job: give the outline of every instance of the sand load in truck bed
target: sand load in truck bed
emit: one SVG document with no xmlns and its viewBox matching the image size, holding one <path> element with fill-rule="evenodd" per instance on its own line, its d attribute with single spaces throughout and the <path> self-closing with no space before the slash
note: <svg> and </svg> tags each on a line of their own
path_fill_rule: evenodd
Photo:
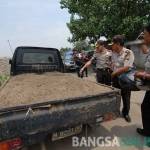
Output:
<svg viewBox="0 0 150 150">
<path fill-rule="evenodd" d="M 99 85 L 93 82 L 81 79 L 73 76 L 69 74 L 60 73 L 56 72 L 50 72 L 52 73 L 39 74 L 41 75 L 35 74 L 24 74 L 11 77 L 7 84 L 0 90 L 0 108 L 12 107 L 17 106 L 26 105 L 43 102 L 54 100 L 59 100 L 68 98 L 81 97 L 90 95 L 94 95 L 104 93 L 106 93 L 112 90 L 111 88 Z"/>
</svg>

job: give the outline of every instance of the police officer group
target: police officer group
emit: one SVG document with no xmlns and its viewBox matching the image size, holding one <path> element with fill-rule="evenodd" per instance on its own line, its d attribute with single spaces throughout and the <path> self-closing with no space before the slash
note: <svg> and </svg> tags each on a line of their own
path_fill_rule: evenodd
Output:
<svg viewBox="0 0 150 150">
<path fill-rule="evenodd" d="M 123 88 L 120 83 L 119 80 L 120 76 L 128 72 L 133 68 L 134 68 L 134 54 L 131 50 L 126 48 L 124 45 L 125 40 L 123 35 L 115 35 L 112 39 L 111 47 L 111 51 L 106 48 L 106 41 L 101 39 L 96 42 L 95 48 L 95 52 L 92 58 L 81 68 L 80 73 L 81 73 L 92 64 L 93 61 L 97 62 L 96 63 L 96 79 L 98 83 L 100 83 L 108 85 L 112 85 L 112 86 L 120 89 L 121 91 L 122 100 L 123 102 L 122 115 L 127 122 L 131 122 L 131 119 L 129 115 L 130 105 L 131 89 L 129 88 Z M 142 119 L 143 125 L 143 129 L 138 128 L 137 131 L 140 135 L 146 136 L 150 136 L 150 90 L 147 90 L 142 104 L 141 107 Z M 135 78 L 138 78 L 145 81 L 150 83 L 150 50 L 149 52 L 147 48 L 147 53 L 148 53 L 147 57 L 145 61 L 145 70 L 140 72 L 136 71 L 134 75 Z M 150 24 L 144 28 L 144 33 L 143 40 L 144 46 L 150 46 Z"/>
</svg>

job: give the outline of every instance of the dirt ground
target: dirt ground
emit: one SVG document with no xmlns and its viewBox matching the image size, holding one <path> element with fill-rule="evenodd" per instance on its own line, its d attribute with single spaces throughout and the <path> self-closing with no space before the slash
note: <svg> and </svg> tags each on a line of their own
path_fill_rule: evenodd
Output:
<svg viewBox="0 0 150 150">
<path fill-rule="evenodd" d="M 56 72 L 50 72 L 52 73 L 38 74 L 24 74 L 12 77 L 10 79 L 6 85 L 0 90 L 0 108 L 16 106 L 30 104 L 49 101 L 53 100 L 78 97 L 94 95 L 112 91 L 111 88 L 106 87 L 98 85 L 95 83 L 91 81 L 86 81 L 68 74 L 64 74 Z"/>
</svg>

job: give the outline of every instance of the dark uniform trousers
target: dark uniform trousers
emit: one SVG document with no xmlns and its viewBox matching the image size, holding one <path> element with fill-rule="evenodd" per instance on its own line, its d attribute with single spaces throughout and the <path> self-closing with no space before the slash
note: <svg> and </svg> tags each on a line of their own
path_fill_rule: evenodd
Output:
<svg viewBox="0 0 150 150">
<path fill-rule="evenodd" d="M 146 91 L 146 92 L 143 102 L 141 106 L 142 120 L 143 124 L 143 128 L 149 135 L 150 133 L 150 91 Z"/>
<path fill-rule="evenodd" d="M 118 77 L 114 77 L 112 80 L 113 87 L 115 87 L 121 89 L 121 94 L 123 102 L 123 106 L 122 113 L 124 116 L 128 115 L 130 110 L 130 102 L 131 94 L 131 90 L 127 89 L 125 89 L 121 88 L 119 82 Z"/>
<path fill-rule="evenodd" d="M 85 76 L 88 77 L 88 69 L 86 68 L 84 69 L 82 74 L 80 74 L 80 72 L 81 68 L 86 64 L 83 63 L 78 61 L 77 63 L 76 61 L 76 68 L 77 76 L 83 78 L 85 72 Z"/>
<path fill-rule="evenodd" d="M 108 68 L 98 69 L 97 67 L 96 72 L 96 76 L 97 82 L 102 84 L 111 85 L 111 70 Z"/>
<path fill-rule="evenodd" d="M 83 65 L 82 61 L 78 60 L 75 61 L 76 65 L 76 71 L 79 78 L 80 76 L 80 69 L 81 69 Z"/>
</svg>

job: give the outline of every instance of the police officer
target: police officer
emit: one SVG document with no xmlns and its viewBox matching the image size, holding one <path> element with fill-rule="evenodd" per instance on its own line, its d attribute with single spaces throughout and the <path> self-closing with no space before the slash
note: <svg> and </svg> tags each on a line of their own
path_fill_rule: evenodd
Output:
<svg viewBox="0 0 150 150">
<path fill-rule="evenodd" d="M 130 102 L 131 92 L 129 89 L 122 88 L 119 83 L 119 76 L 124 73 L 128 72 L 131 67 L 133 67 L 134 57 L 134 55 L 132 51 L 124 47 L 124 36 L 120 35 L 116 35 L 115 37 L 114 35 L 112 42 L 112 52 L 113 50 L 112 59 L 112 66 L 113 70 L 112 77 L 113 86 L 121 89 L 121 94 L 123 102 L 123 105 L 122 114 L 124 118 L 127 122 L 131 122 L 131 119 L 129 115 L 130 106 Z"/>
<path fill-rule="evenodd" d="M 106 49 L 105 47 L 106 41 L 98 40 L 96 43 L 96 49 L 94 54 L 92 58 L 81 68 L 80 73 L 83 74 L 81 73 L 85 70 L 84 69 L 88 67 L 95 61 L 96 65 L 96 78 L 98 83 L 106 84 L 107 85 L 111 85 L 111 72 L 110 74 L 111 70 L 110 68 L 111 64 L 111 58 L 112 52 Z"/>
<path fill-rule="evenodd" d="M 141 135 L 145 136 L 149 136 L 150 138 L 150 90 L 147 90 L 144 99 L 141 106 L 142 120 L 143 125 L 143 129 L 137 128 L 137 132 Z M 141 79 L 145 81 L 145 82 L 150 84 L 150 50 L 146 52 L 148 53 L 146 60 L 145 67 L 145 71 L 137 72 L 135 75 L 136 77 Z M 144 41 L 145 43 L 149 48 L 150 44 L 150 23 L 149 25 L 145 27 L 144 32 Z M 150 142 L 149 145 L 147 146 L 150 146 Z"/>
</svg>

